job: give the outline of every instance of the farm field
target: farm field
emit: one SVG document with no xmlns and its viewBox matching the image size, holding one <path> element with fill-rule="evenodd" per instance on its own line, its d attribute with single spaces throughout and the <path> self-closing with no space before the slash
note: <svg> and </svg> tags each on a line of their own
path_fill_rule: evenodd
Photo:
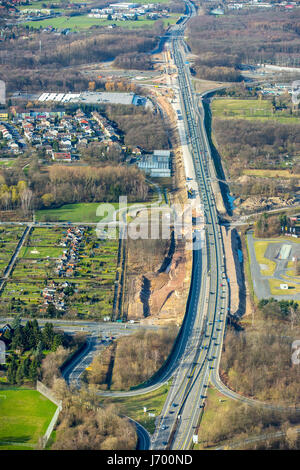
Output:
<svg viewBox="0 0 300 470">
<path fill-rule="evenodd" d="M 2 225 L 4 226 L 0 226 L 0 275 L 2 275 L 10 260 L 18 244 L 19 240 L 23 234 L 24 228 L 15 226 L 6 226 Z"/>
<path fill-rule="evenodd" d="M 40 27 L 45 28 L 51 26 L 58 29 L 64 29 L 68 28 L 73 31 L 85 30 L 97 25 L 101 27 L 108 26 L 114 24 L 119 27 L 127 29 L 148 28 L 152 28 L 156 20 L 149 20 L 142 17 L 136 21 L 119 21 L 94 18 L 89 17 L 86 15 L 82 15 L 84 16 L 68 17 L 64 16 L 56 17 L 39 21 L 28 21 L 23 25 L 39 29 Z M 176 23 L 180 15 L 178 14 L 173 14 L 166 18 L 162 18 L 165 27 L 166 26 Z"/>
<path fill-rule="evenodd" d="M 60 270 L 57 267 L 70 248 L 64 245 L 64 240 L 72 229 L 60 227 L 45 228 L 35 227 L 25 245 L 22 249 L 11 277 L 6 284 L 1 297 L 1 314 L 14 313 L 28 314 L 32 316 L 47 315 L 47 304 L 44 300 L 42 293 L 45 288 L 54 289 L 59 297 L 61 309 L 56 312 L 56 316 L 64 316 L 78 318 L 100 318 L 107 315 L 111 316 L 118 254 L 118 240 L 99 240 L 94 228 L 84 228 L 82 238 L 79 244 L 75 266 L 66 271 Z M 58 299 L 55 296 L 55 300 L 48 301 L 55 304 Z M 64 291 L 68 286 L 67 293 Z"/>
<path fill-rule="evenodd" d="M 285 124 L 299 124 L 299 118 L 291 116 L 288 111 L 284 110 L 280 111 L 272 112 L 272 102 L 269 100 L 261 100 L 233 99 L 215 99 L 212 103 L 212 112 L 215 118 L 228 119 L 264 120 L 273 120 Z"/>
<path fill-rule="evenodd" d="M 22 389 L 15 388 L 11 389 L 0 389 L 0 450 L 33 450 L 38 443 L 39 438 L 44 434 L 56 410 L 56 406 L 36 390 Z"/>
</svg>

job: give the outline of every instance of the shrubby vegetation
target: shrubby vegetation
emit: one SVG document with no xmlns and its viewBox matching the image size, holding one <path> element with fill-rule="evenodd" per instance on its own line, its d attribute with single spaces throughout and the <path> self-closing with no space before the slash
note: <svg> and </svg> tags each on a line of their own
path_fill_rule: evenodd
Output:
<svg viewBox="0 0 300 470">
<path fill-rule="evenodd" d="M 111 389 L 121 390 L 122 389 L 128 389 L 145 381 L 151 377 L 162 365 L 170 353 L 176 337 L 178 333 L 178 329 L 174 326 L 153 331 L 140 330 L 133 335 L 120 338 L 116 341 L 116 347 L 111 346 L 108 350 L 95 357 L 91 366 L 91 370 L 87 375 L 87 379 L 90 383 L 97 384 L 107 387 L 111 382 Z M 113 363 L 113 371 L 109 369 Z"/>
<path fill-rule="evenodd" d="M 236 404 L 218 413 L 214 413 L 214 419 L 210 422 L 206 422 L 202 429 L 200 427 L 200 439 L 205 447 L 214 446 L 224 441 L 240 442 L 243 444 L 243 440 L 252 436 L 280 431 L 285 429 L 285 427 L 294 422 L 294 418 L 292 414 L 288 415 L 283 415 L 277 412 L 258 407 L 253 407 L 240 403 L 234 403 Z M 244 444 L 240 447 L 244 449 Z"/>
<path fill-rule="evenodd" d="M 107 115 L 110 120 L 116 122 L 118 126 L 124 133 L 124 141 L 125 145 L 132 147 L 138 146 L 147 151 L 151 151 L 157 149 L 169 149 L 169 143 L 166 125 L 159 115 L 155 115 L 150 111 L 133 106 L 124 106 L 107 106 Z"/>
<path fill-rule="evenodd" d="M 152 57 L 147 54 L 142 53 L 138 54 L 134 53 L 130 53 L 128 54 L 124 54 L 120 55 L 116 58 L 114 62 L 114 66 L 124 69 L 149 70 L 153 68 L 151 58 Z"/>
<path fill-rule="evenodd" d="M 155 47 L 157 39 L 151 30 L 136 31 L 122 30 L 101 32 L 92 31 L 89 34 L 81 33 L 67 37 L 62 35 L 36 34 L 32 35 L 30 41 L 23 38 L 18 38 L 9 43 L 5 43 L 5 47 L 7 51 L 7 55 L 2 64 L 12 62 L 15 67 L 26 68 L 37 68 L 45 65 L 57 68 L 74 65 L 92 63 L 101 61 L 112 60 L 120 54 L 129 53 L 141 53 L 150 51 Z M 40 51 L 40 39 L 42 42 L 42 48 Z"/>
<path fill-rule="evenodd" d="M 132 450 L 136 448 L 137 440 L 136 432 L 133 425 L 125 418 L 120 417 L 116 408 L 111 405 L 99 409 L 99 397 L 91 390 L 83 390 L 79 392 L 71 392 L 63 380 L 59 379 L 54 381 L 53 390 L 57 397 L 63 401 L 63 408 L 60 414 L 56 432 L 56 442 L 50 447 L 54 450 Z"/>
<path fill-rule="evenodd" d="M 202 65 L 196 60 L 194 67 L 193 65 L 193 70 L 197 77 L 203 79 L 208 80 L 228 82 L 239 82 L 243 80 L 243 78 L 240 73 L 240 72 L 236 70 L 232 67 L 218 66 L 211 67 Z"/>
<path fill-rule="evenodd" d="M 171 350 L 178 332 L 177 328 L 175 326 L 155 331 L 140 331 L 129 337 L 121 338 L 118 342 L 115 357 L 113 374 L 112 379 L 112 388 L 117 389 L 126 389 L 143 382 L 151 377 L 162 365 L 167 358 Z M 126 369 L 124 366 L 124 358 L 126 358 Z"/>
<path fill-rule="evenodd" d="M 285 429 L 283 429 L 284 433 L 283 436 L 275 437 L 256 442 L 254 444 L 248 445 L 244 448 L 251 450 L 300 450 L 300 436 L 298 432 L 297 433 L 298 426 L 292 426 Z"/>
<path fill-rule="evenodd" d="M 255 236 L 259 238 L 269 238 L 278 236 L 282 234 L 282 228 L 290 229 L 294 225 L 287 216 L 282 214 L 278 216 L 271 216 L 265 213 L 259 216 L 257 221 L 255 225 Z"/>
<path fill-rule="evenodd" d="M 188 41 L 193 53 L 199 56 L 202 65 L 231 67 L 235 68 L 242 63 L 247 64 L 267 63 L 281 65 L 290 65 L 297 66 L 299 59 L 300 42 L 299 33 L 299 20 L 300 14 L 299 10 L 287 11 L 268 11 L 267 16 L 265 11 L 243 11 L 229 13 L 223 16 L 217 17 L 210 15 L 197 16 L 190 21 L 188 28 Z"/>
<path fill-rule="evenodd" d="M 224 119 L 215 118 L 213 121 L 213 128 L 221 155 L 230 163 L 231 171 L 241 173 L 243 169 L 254 168 L 275 168 L 282 160 L 285 155 L 297 155 L 300 150 L 300 140 L 299 125 L 295 124 L 282 124 L 278 122 L 270 121 L 264 121 L 263 124 L 260 120 L 252 121 L 241 119 Z"/>
<path fill-rule="evenodd" d="M 261 400 L 270 400 L 276 402 L 283 402 L 295 404 L 300 402 L 300 368 L 292 363 L 292 345 L 293 339 L 299 331 L 300 319 L 298 304 L 293 301 L 269 299 L 259 301 L 256 315 L 257 319 L 253 328 L 247 327 L 245 331 L 237 333 L 231 329 L 227 331 L 221 363 L 221 370 L 223 378 L 231 388 L 244 395 L 255 397 Z"/>
</svg>

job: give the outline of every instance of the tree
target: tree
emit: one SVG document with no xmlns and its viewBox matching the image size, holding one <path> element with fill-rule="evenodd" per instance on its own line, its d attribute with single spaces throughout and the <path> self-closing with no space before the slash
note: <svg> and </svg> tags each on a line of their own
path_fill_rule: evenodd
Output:
<svg viewBox="0 0 300 470">
<path fill-rule="evenodd" d="M 54 203 L 55 199 L 52 193 L 47 193 L 42 196 L 42 200 L 43 204 L 45 207 L 49 207 Z"/>
<path fill-rule="evenodd" d="M 34 358 L 31 362 L 29 369 L 29 379 L 33 380 L 31 381 L 36 381 L 38 377 L 38 363 L 36 358 Z"/>
<path fill-rule="evenodd" d="M 21 326 L 21 317 L 20 315 L 16 315 L 13 320 L 11 324 L 11 327 L 14 331 L 15 330 L 19 327 Z"/>
<path fill-rule="evenodd" d="M 26 188 L 20 194 L 21 202 L 21 206 L 24 213 L 24 214 L 28 214 L 29 211 L 31 207 L 33 197 L 33 193 L 30 189 Z"/>
<path fill-rule="evenodd" d="M 95 89 L 95 85 L 96 87 L 95 81 L 90 81 L 88 87 L 89 91 L 94 91 Z"/>
<path fill-rule="evenodd" d="M 14 330 L 14 332 L 11 344 L 11 348 L 15 350 L 19 349 L 22 350 L 24 349 L 24 343 L 23 328 L 20 326 Z"/>
<path fill-rule="evenodd" d="M 19 364 L 16 372 L 15 378 L 15 382 L 19 385 L 21 384 L 24 377 L 22 364 Z"/>
<path fill-rule="evenodd" d="M 9 383 L 11 384 L 15 384 L 16 382 L 16 376 L 18 365 L 17 359 L 15 355 L 13 354 L 11 358 L 8 366 L 7 377 Z"/>
<path fill-rule="evenodd" d="M 286 440 L 289 446 L 289 449 L 296 449 L 297 445 L 298 437 L 297 429 L 291 427 L 287 429 L 286 434 Z"/>
<path fill-rule="evenodd" d="M 51 318 L 57 317 L 57 312 L 58 312 L 56 308 L 53 303 L 49 303 L 48 307 L 47 308 L 47 316 Z"/>
<path fill-rule="evenodd" d="M 43 342 L 46 348 L 50 350 L 52 346 L 53 340 L 55 335 L 53 327 L 53 324 L 47 322 L 45 325 L 43 330 L 42 333 Z"/>
</svg>

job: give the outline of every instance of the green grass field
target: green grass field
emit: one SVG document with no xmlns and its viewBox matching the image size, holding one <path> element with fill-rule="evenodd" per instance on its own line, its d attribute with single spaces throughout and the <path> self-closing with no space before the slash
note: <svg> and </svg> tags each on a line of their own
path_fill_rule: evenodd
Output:
<svg viewBox="0 0 300 470">
<path fill-rule="evenodd" d="M 36 390 L 22 389 L 5 389 L 0 389 L 0 450 L 24 450 L 33 449 L 37 444 L 39 439 L 45 432 L 51 420 L 56 409 L 56 406 Z"/>
<path fill-rule="evenodd" d="M 44 9 L 45 7 L 45 5 L 47 5 L 46 8 L 47 9 L 52 5 L 61 3 L 60 0 L 52 0 L 48 2 L 49 1 L 46 0 L 42 1 L 35 1 L 27 5 L 21 5 L 17 8 L 20 8 L 20 10 L 32 9 Z M 74 0 L 71 2 L 75 4 L 78 3 L 87 3 L 85 4 L 91 3 L 91 0 Z M 59 11 L 62 9 L 55 9 L 55 11 Z"/>
<path fill-rule="evenodd" d="M 96 223 L 101 221 L 102 217 L 96 215 L 97 208 L 102 204 L 100 203 L 79 203 L 77 204 L 70 204 L 64 205 L 57 209 L 48 209 L 36 211 L 36 220 L 40 222 L 50 221 L 59 222 L 70 222 L 74 223 L 78 222 L 83 223 Z M 118 209 L 119 205 L 118 203 L 111 203 L 115 210 Z M 112 220 L 112 217 L 109 218 Z"/>
<path fill-rule="evenodd" d="M 13 167 L 15 163 L 15 161 L 16 160 L 12 159 L 7 160 L 9 159 L 5 160 L 0 160 L 0 165 L 8 168 L 11 167 Z"/>
<path fill-rule="evenodd" d="M 161 412 L 171 384 L 171 380 L 169 383 L 150 393 L 140 396 L 121 398 L 104 399 L 104 403 L 114 403 L 119 407 L 121 412 L 142 424 L 150 433 L 153 433 L 155 429 L 155 419 Z M 155 417 L 149 417 L 148 412 L 155 414 Z M 143 407 L 147 407 L 147 412 L 144 414 Z"/>
<path fill-rule="evenodd" d="M 224 119 L 236 119 L 259 120 L 274 120 L 284 124 L 300 123 L 300 119 L 297 117 L 291 116 L 288 111 L 284 110 L 280 111 L 272 112 L 272 102 L 269 100 L 257 100 L 235 99 L 215 99 L 212 104 L 212 112 L 214 117 Z"/>
<path fill-rule="evenodd" d="M 49 246 L 45 247 L 40 247 L 40 245 L 37 249 L 36 247 L 31 246 L 29 247 L 23 247 L 20 252 L 19 256 L 21 257 L 19 258 L 32 258 L 36 259 L 43 258 L 48 258 L 46 257 L 58 259 L 63 253 L 63 249 L 62 247 L 58 248 Z"/>
<path fill-rule="evenodd" d="M 48 8 L 48 6 L 52 4 L 56 4 L 60 3 L 60 0 L 54 0 L 48 1 L 50 2 L 43 0 L 45 1 L 35 1 L 27 5 L 21 5 L 19 6 L 20 10 L 29 9 L 44 9 L 47 4 L 46 8 Z M 147 4 L 152 3 L 150 4 L 161 3 L 168 3 L 171 1 L 169 0 L 143 0 L 142 4 Z M 85 3 L 87 4 L 92 3 L 92 0 L 73 0 L 72 4 L 81 3 Z M 128 3 L 136 3 L 136 1 L 134 0 L 128 0 Z M 63 11 L 63 9 L 54 9 L 57 11 Z"/>
<path fill-rule="evenodd" d="M 205 409 L 201 421 L 198 434 L 198 439 L 199 443 L 193 447 L 197 450 L 201 450 L 206 448 L 206 442 L 203 437 L 210 428 L 214 426 L 215 416 L 226 412 L 230 409 L 235 406 L 235 402 L 232 400 L 226 398 L 219 392 L 214 388 L 209 387 L 207 391 L 207 399 Z"/>
<path fill-rule="evenodd" d="M 300 284 L 295 283 L 287 281 L 280 280 L 274 279 L 269 279 L 270 291 L 272 295 L 291 295 L 291 296 L 299 293 L 300 291 Z M 287 284 L 289 289 L 285 290 L 280 288 L 280 284 Z"/>
<path fill-rule="evenodd" d="M 156 20 L 149 20 L 142 17 L 136 21 L 119 21 L 91 18 L 86 15 L 81 16 L 71 17 L 62 16 L 39 21 L 28 21 L 23 25 L 39 29 L 40 27 L 44 28 L 51 26 L 57 29 L 64 29 L 68 28 L 73 31 L 78 31 L 88 29 L 93 26 L 98 25 L 102 27 L 114 24 L 120 27 L 127 29 L 148 28 L 152 28 Z M 164 25 L 175 24 L 180 15 L 175 14 L 167 18 L 163 18 Z"/>
<path fill-rule="evenodd" d="M 256 241 L 254 242 L 254 246 L 257 262 L 262 266 L 264 266 L 264 268 L 261 267 L 261 274 L 267 276 L 271 276 L 273 275 L 276 268 L 276 264 L 275 262 L 264 257 L 264 255 L 268 246 L 269 242 L 267 241 Z"/>
</svg>

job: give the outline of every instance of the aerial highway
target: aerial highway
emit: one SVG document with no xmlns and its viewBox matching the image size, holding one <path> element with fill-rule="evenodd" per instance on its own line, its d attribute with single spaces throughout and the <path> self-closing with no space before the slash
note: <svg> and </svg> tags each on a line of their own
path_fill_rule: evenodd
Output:
<svg viewBox="0 0 300 470">
<path fill-rule="evenodd" d="M 195 7 L 189 0 L 185 0 L 187 5 L 188 13 L 181 22 L 169 30 L 167 42 L 170 48 L 178 73 L 176 88 L 179 92 L 182 114 L 184 118 L 186 139 L 189 145 L 189 150 L 193 165 L 199 203 L 204 212 L 205 230 L 194 229 L 193 265 L 190 292 L 184 320 L 171 354 L 161 370 L 142 386 L 126 392 L 98 392 L 107 396 L 131 396 L 143 394 L 156 389 L 172 377 L 172 384 L 152 439 L 151 448 L 156 449 L 189 449 L 198 426 L 200 415 L 203 409 L 207 388 L 211 374 L 216 365 L 221 353 L 229 300 L 229 294 L 224 262 L 224 251 L 215 203 L 210 181 L 211 179 L 208 162 L 210 155 L 203 122 L 204 111 L 199 108 L 191 84 L 190 71 L 185 58 L 187 48 L 183 39 L 183 34 L 186 23 L 196 12 Z M 82 357 L 73 370 L 72 379 L 78 382 L 78 376 L 82 371 L 81 363 L 86 366 L 86 358 Z"/>
<path fill-rule="evenodd" d="M 183 34 L 187 21 L 196 14 L 194 4 L 187 0 L 188 13 L 184 20 L 170 31 L 169 38 L 170 49 L 178 72 L 177 78 L 182 114 L 184 118 L 186 134 L 190 152 L 192 156 L 198 189 L 204 211 L 205 225 L 205 240 L 200 249 L 202 266 L 200 281 L 193 276 L 191 284 L 191 291 L 199 290 L 197 306 L 197 314 L 188 344 L 192 348 L 193 354 L 189 353 L 188 348 L 174 376 L 172 387 L 163 409 L 158 427 L 152 441 L 152 448 L 189 449 L 197 432 L 200 416 L 204 406 L 208 384 L 212 373 L 218 364 L 221 353 L 224 333 L 229 303 L 229 289 L 226 276 L 224 251 L 214 196 L 211 185 L 211 178 L 209 166 L 210 151 L 204 127 L 204 111 L 199 106 L 191 84 L 190 70 L 185 56 L 187 49 L 183 39 Z"/>
<path fill-rule="evenodd" d="M 188 20 L 196 14 L 195 6 L 188 0 L 184 0 L 187 6 L 187 13 L 181 22 L 170 28 L 166 42 L 177 70 L 177 76 L 175 84 L 170 78 L 170 84 L 177 95 L 184 123 L 184 138 L 188 146 L 189 156 L 193 170 L 193 186 L 197 191 L 197 200 L 204 217 L 204 230 L 199 230 L 196 224 L 193 229 L 194 243 L 192 276 L 189 296 L 184 319 L 179 333 L 169 358 L 163 366 L 151 379 L 132 390 L 124 392 L 98 392 L 103 396 L 133 396 L 145 394 L 158 388 L 172 378 L 170 389 L 162 411 L 156 422 L 156 429 L 151 439 L 151 448 L 181 450 L 190 449 L 197 434 L 201 415 L 204 409 L 207 390 L 209 382 L 216 386 L 222 393 L 232 399 L 243 401 L 248 404 L 278 409 L 282 409 L 276 405 L 267 404 L 243 397 L 228 389 L 222 382 L 219 376 L 219 367 L 228 311 L 230 303 L 230 291 L 226 271 L 225 257 L 222 237 L 212 185 L 214 177 L 211 173 L 211 154 L 204 124 L 204 113 L 202 102 L 193 90 L 189 66 L 186 56 L 188 49 L 182 36 Z M 86 350 L 69 369 L 67 375 L 80 387 L 80 375 L 90 360 L 95 343 L 91 338 Z M 281 408 L 285 410 L 290 410 L 289 406 Z M 144 448 L 150 444 L 143 443 Z"/>
</svg>

